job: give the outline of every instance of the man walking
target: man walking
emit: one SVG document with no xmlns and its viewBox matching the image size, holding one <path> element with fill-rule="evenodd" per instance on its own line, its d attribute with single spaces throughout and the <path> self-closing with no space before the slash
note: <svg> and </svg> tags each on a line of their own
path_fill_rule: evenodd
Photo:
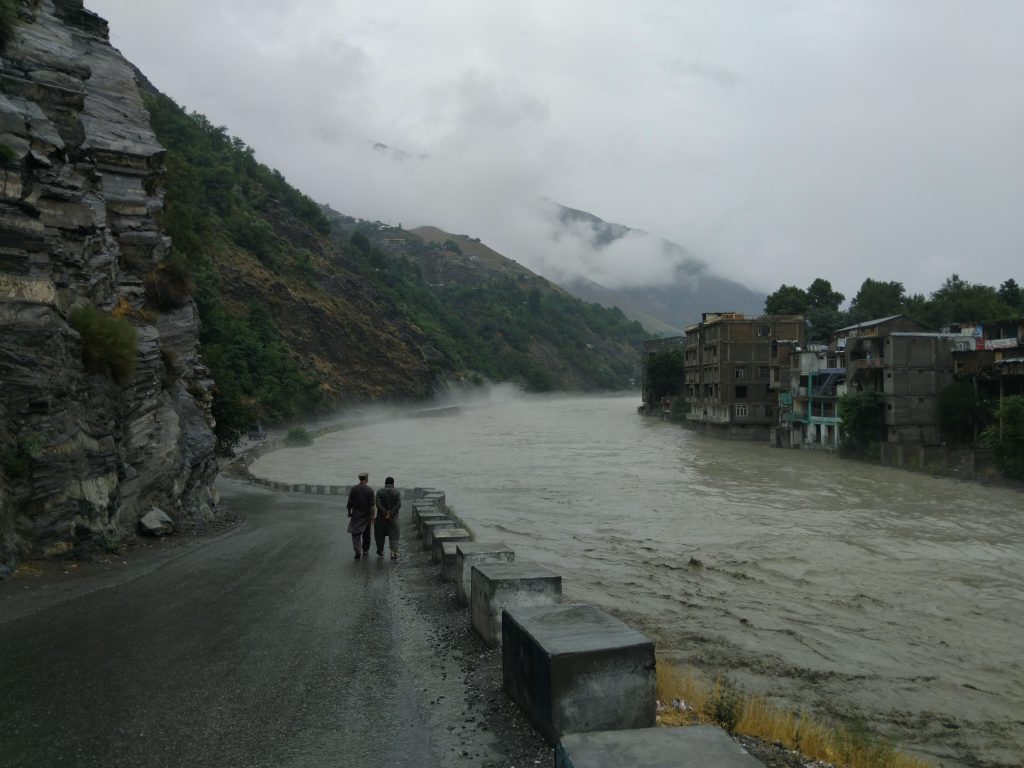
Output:
<svg viewBox="0 0 1024 768">
<path fill-rule="evenodd" d="M 374 531 L 378 558 L 383 556 L 384 540 L 388 537 L 392 560 L 397 560 L 398 556 L 399 521 L 398 516 L 401 505 L 401 499 L 400 492 L 394 488 L 394 478 L 389 476 L 385 482 L 385 487 L 377 490 L 376 495 L 376 502 L 377 516 Z"/>
<path fill-rule="evenodd" d="M 368 555 L 371 535 L 371 528 L 374 518 L 374 491 L 368 484 L 368 472 L 359 472 L 359 483 L 350 489 L 347 505 L 348 516 L 350 519 L 347 530 L 352 536 L 352 541 L 355 552 L 355 560 Z"/>
</svg>

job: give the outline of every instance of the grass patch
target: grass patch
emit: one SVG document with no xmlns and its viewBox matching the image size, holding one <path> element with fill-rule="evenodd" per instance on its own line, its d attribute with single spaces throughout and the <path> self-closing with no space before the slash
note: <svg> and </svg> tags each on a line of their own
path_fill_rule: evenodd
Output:
<svg viewBox="0 0 1024 768">
<path fill-rule="evenodd" d="M 108 376 L 119 384 L 126 384 L 132 379 L 137 365 L 137 332 L 128 320 L 107 314 L 92 305 L 86 305 L 73 309 L 68 322 L 81 335 L 83 362 L 88 370 Z"/>
<path fill-rule="evenodd" d="M 765 697 L 748 694 L 722 678 L 712 682 L 692 669 L 659 662 L 657 670 L 657 695 L 661 702 L 681 701 L 686 704 L 660 713 L 660 724 L 672 726 L 700 724 L 716 724 L 730 732 L 759 738 L 801 753 L 807 757 L 831 763 L 839 768 L 933 768 L 929 763 L 897 751 L 882 739 L 870 733 L 862 719 L 850 727 L 837 727 L 816 720 L 805 712 L 796 713 L 784 710 L 770 703 Z"/>
</svg>

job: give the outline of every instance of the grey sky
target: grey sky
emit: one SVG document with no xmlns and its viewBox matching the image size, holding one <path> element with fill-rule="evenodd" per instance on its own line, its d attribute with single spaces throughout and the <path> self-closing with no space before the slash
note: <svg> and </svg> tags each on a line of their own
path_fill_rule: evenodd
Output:
<svg viewBox="0 0 1024 768">
<path fill-rule="evenodd" d="M 620 2 L 528 0 L 512 3 L 332 0 L 87 0 L 87 6 L 110 20 L 112 41 L 166 93 L 238 135 L 305 192 L 348 214 L 412 226 L 428 223 L 472 235 L 543 274 L 578 271 L 611 285 L 665 279 L 672 269 L 656 245 L 637 237 L 598 258 L 572 233 L 553 243 L 543 197 L 676 241 L 710 263 L 713 270 L 762 291 L 823 276 L 850 297 L 864 277 L 902 281 L 911 292 L 929 292 L 954 270 L 967 279 L 996 285 L 1009 276 L 1024 277 L 1024 1 L 962 0 Z M 403 153 L 374 151 L 373 142 L 382 142 Z"/>
</svg>

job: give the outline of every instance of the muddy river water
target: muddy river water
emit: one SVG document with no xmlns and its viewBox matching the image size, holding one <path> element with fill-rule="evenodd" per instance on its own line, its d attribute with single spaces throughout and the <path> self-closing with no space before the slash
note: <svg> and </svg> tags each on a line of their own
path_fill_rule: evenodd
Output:
<svg viewBox="0 0 1024 768">
<path fill-rule="evenodd" d="M 309 448 L 283 450 L 263 457 L 252 467 L 256 475 L 294 482 L 349 484 L 366 467 L 374 486 L 392 473 L 400 486 L 431 485 L 446 488 L 449 502 L 480 539 L 504 540 L 523 558 L 543 563 L 563 574 L 565 599 L 596 604 L 652 635 L 660 657 L 691 664 L 713 676 L 724 673 L 746 689 L 770 694 L 787 707 L 862 719 L 903 747 L 944 766 L 1021 766 L 1024 755 L 1024 496 L 1015 492 L 867 465 L 804 451 L 786 451 L 704 437 L 659 420 L 637 416 L 638 396 L 530 398 L 498 395 L 430 418 L 394 418 L 326 435 Z"/>
</svg>

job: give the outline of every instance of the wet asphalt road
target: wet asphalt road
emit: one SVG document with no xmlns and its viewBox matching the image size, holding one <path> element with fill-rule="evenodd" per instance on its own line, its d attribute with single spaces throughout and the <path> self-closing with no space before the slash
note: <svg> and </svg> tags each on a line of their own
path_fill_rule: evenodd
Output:
<svg viewBox="0 0 1024 768">
<path fill-rule="evenodd" d="M 0 593 L 0 765 L 4 767 L 229 766 L 426 766 L 448 764 L 451 749 L 435 724 L 445 713 L 431 712 L 428 704 L 445 673 L 430 663 L 429 627 L 400 596 L 402 564 L 385 560 L 353 561 L 341 499 L 277 495 L 229 480 L 222 487 L 225 502 L 242 510 L 247 519 L 240 528 L 220 537 L 177 549 L 119 573 L 81 578 L 73 587 L 36 590 L 34 595 L 15 592 L 8 583 Z"/>
</svg>

